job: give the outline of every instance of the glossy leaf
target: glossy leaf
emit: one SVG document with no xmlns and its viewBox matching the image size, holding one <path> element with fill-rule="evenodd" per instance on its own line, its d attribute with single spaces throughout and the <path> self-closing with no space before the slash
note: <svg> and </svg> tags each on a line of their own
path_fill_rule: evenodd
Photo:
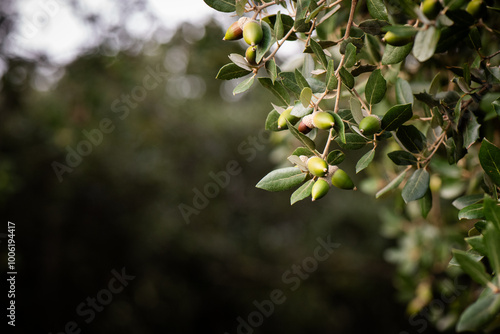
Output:
<svg viewBox="0 0 500 334">
<path fill-rule="evenodd" d="M 305 147 L 297 147 L 292 154 L 293 155 L 299 156 L 304 155 L 309 157 L 310 156 L 314 155 L 314 153 L 309 149 Z"/>
<path fill-rule="evenodd" d="M 367 167 L 372 162 L 375 155 L 375 149 L 372 149 L 361 157 L 357 163 L 356 166 L 356 173 L 358 173 Z"/>
<path fill-rule="evenodd" d="M 290 100 L 290 97 L 288 93 L 284 87 L 277 81 L 273 83 L 271 79 L 269 78 L 258 78 L 259 81 L 263 87 L 264 87 L 274 94 L 284 105 L 288 105 Z"/>
<path fill-rule="evenodd" d="M 484 242 L 485 244 L 489 262 L 492 269 L 496 274 L 497 281 L 497 285 L 500 286 L 500 230 L 493 225 L 490 221 L 483 232 L 484 238 Z"/>
<path fill-rule="evenodd" d="M 405 126 L 403 125 L 398 128 L 396 135 L 399 140 L 404 147 L 409 151 L 413 153 L 417 153 L 421 151 L 424 147 L 426 142 L 426 138 L 415 126 L 411 125 Z"/>
<path fill-rule="evenodd" d="M 276 80 L 278 75 L 277 71 L 277 66 L 274 59 L 271 59 L 265 63 L 265 67 L 268 74 L 271 79 L 273 84 L 275 83 L 275 79 Z"/>
<path fill-rule="evenodd" d="M 396 99 L 398 104 L 412 104 L 414 101 L 413 93 L 410 84 L 405 80 L 401 78 L 398 78 L 395 85 Z"/>
<path fill-rule="evenodd" d="M 346 143 L 345 125 L 342 119 L 339 115 L 332 112 L 330 112 L 334 118 L 335 119 L 334 123 L 334 127 L 333 127 L 336 132 L 338 136 L 338 138 L 342 143 Z"/>
<path fill-rule="evenodd" d="M 399 47 L 390 45 L 386 45 L 386 47 L 384 53 L 382 57 L 382 64 L 385 65 L 397 64 L 406 59 L 406 58 L 410 53 L 412 49 L 413 45 L 412 43 L 407 44 L 407 45 Z"/>
<path fill-rule="evenodd" d="M 326 160 L 329 165 L 337 165 L 344 161 L 345 157 L 345 155 L 342 151 L 338 150 L 332 150 L 328 155 Z"/>
<path fill-rule="evenodd" d="M 342 149 L 351 150 L 355 150 L 363 148 L 366 144 L 367 140 L 363 137 L 355 133 L 346 133 L 345 135 L 345 139 L 346 139 L 345 143 L 341 141 L 341 140 L 338 136 L 335 140 L 339 145 Z"/>
<path fill-rule="evenodd" d="M 391 191 L 397 188 L 401 183 L 404 179 L 406 175 L 407 171 L 405 170 L 402 172 L 395 178 L 390 182 L 383 188 L 376 193 L 376 198 L 378 198 Z"/>
<path fill-rule="evenodd" d="M 303 173 L 299 168 L 295 167 L 288 167 L 275 170 L 269 173 L 257 183 L 256 187 L 265 190 L 274 192 L 278 191 L 282 191 L 294 188 L 301 184 L 306 178 L 307 174 Z"/>
<path fill-rule="evenodd" d="M 500 149 L 494 145 L 486 139 L 483 139 L 480 149 L 479 154 L 479 160 L 482 167 L 485 172 L 497 186 L 500 186 Z"/>
<path fill-rule="evenodd" d="M 298 95 L 300 95 L 301 91 L 301 89 L 297 83 L 297 82 L 295 78 L 295 74 L 292 72 L 281 72 L 279 75 L 280 79 L 281 77 L 281 81 L 282 85 L 294 93 Z"/>
<path fill-rule="evenodd" d="M 272 35 L 272 31 L 268 23 L 264 21 L 261 21 L 261 25 L 263 33 L 263 37 L 261 41 L 258 45 L 256 55 L 256 63 L 260 63 L 265 54 L 267 53 L 273 44 L 274 44 L 275 40 Z"/>
<path fill-rule="evenodd" d="M 464 148 L 469 149 L 479 138 L 479 129 L 481 125 L 477 122 L 476 117 L 473 113 L 469 112 L 468 111 L 467 116 L 462 117 L 463 121 L 467 122 L 466 123 L 465 130 L 463 134 L 464 138 Z"/>
<path fill-rule="evenodd" d="M 456 329 L 459 332 L 469 331 L 476 332 L 480 330 L 495 318 L 500 311 L 500 294 L 487 294 L 480 298 L 466 309 L 461 315 L 457 324 Z"/>
<path fill-rule="evenodd" d="M 399 151 L 395 151 L 388 153 L 388 157 L 397 165 L 403 166 L 412 165 L 416 165 L 418 161 L 416 157 L 412 154 L 411 153 L 406 151 L 398 150 Z"/>
<path fill-rule="evenodd" d="M 473 204 L 466 207 L 460 210 L 458 214 L 458 218 L 461 219 L 482 219 L 486 216 L 484 216 L 483 203 L 478 203 L 480 204 Z"/>
<path fill-rule="evenodd" d="M 296 69 L 294 73 L 296 82 L 298 86 L 299 86 L 301 90 L 307 87 L 310 88 L 310 86 L 306 79 L 301 72 L 297 69 Z"/>
<path fill-rule="evenodd" d="M 249 65 L 245 58 L 242 55 L 233 53 L 228 56 L 232 62 L 243 69 L 247 70 L 248 71 L 252 71 L 252 69 Z"/>
<path fill-rule="evenodd" d="M 365 116 L 362 111 L 362 107 L 361 104 L 358 99 L 354 98 L 351 98 L 350 100 L 350 104 L 352 116 L 358 125 Z"/>
<path fill-rule="evenodd" d="M 307 13 L 307 11 L 311 2 L 311 0 L 297 0 L 296 15 L 296 25 L 298 24 L 297 21 L 298 21 L 305 18 Z"/>
<path fill-rule="evenodd" d="M 351 43 L 349 43 L 346 48 L 344 66 L 347 68 L 353 67 L 356 62 L 356 47 Z"/>
<path fill-rule="evenodd" d="M 354 86 L 355 82 L 354 78 L 350 72 L 343 67 L 342 67 L 339 72 L 343 84 L 350 89 L 352 89 Z"/>
<path fill-rule="evenodd" d="M 386 91 L 387 87 L 386 85 L 386 81 L 382 75 L 380 69 L 376 69 L 378 70 L 373 71 L 367 81 L 365 89 L 365 94 L 367 102 L 371 105 L 378 103 L 384 98 Z"/>
<path fill-rule="evenodd" d="M 236 95 L 244 92 L 251 88 L 251 87 L 253 84 L 255 77 L 256 76 L 251 76 L 238 84 L 234 89 L 233 91 L 233 95 Z"/>
<path fill-rule="evenodd" d="M 474 195 L 468 195 L 460 197 L 453 201 L 452 204 L 454 207 L 460 210 L 470 205 L 475 204 L 482 201 L 485 195 L 481 194 L 476 194 Z"/>
<path fill-rule="evenodd" d="M 294 106 L 291 112 L 291 115 L 301 118 L 302 117 L 311 114 L 313 110 L 313 108 L 309 107 L 304 107 L 301 102 L 297 102 Z"/>
<path fill-rule="evenodd" d="M 367 0 L 367 4 L 368 10 L 370 14 L 373 18 L 381 20 L 388 21 L 388 16 L 385 4 L 382 0 Z"/>
<path fill-rule="evenodd" d="M 279 10 L 278 13 L 276 15 L 276 20 L 274 24 L 274 26 L 275 38 L 278 40 L 282 39 L 285 35 L 285 30 L 282 18 L 281 12 Z"/>
<path fill-rule="evenodd" d="M 387 131 L 394 131 L 396 130 L 407 121 L 411 119 L 413 115 L 412 110 L 412 103 L 402 105 L 397 105 L 390 108 L 383 117 L 381 121 L 381 128 Z"/>
<path fill-rule="evenodd" d="M 453 250 L 454 257 L 459 264 L 462 270 L 468 274 L 473 280 L 482 285 L 486 285 L 491 279 L 491 276 L 486 272 L 486 268 L 482 263 L 475 260 L 467 253 L 463 251 L 459 250 Z"/>
<path fill-rule="evenodd" d="M 242 16 L 245 12 L 245 6 L 247 2 L 247 0 L 236 0 L 235 7 L 236 12 L 237 16 Z"/>
<path fill-rule="evenodd" d="M 500 230 L 500 207 L 499 202 L 492 198 L 488 196 L 484 198 L 484 209 L 485 217 L 488 221 L 492 222 L 495 227 Z"/>
<path fill-rule="evenodd" d="M 338 79 L 335 75 L 335 71 L 334 62 L 333 60 L 329 60 L 327 68 L 326 79 L 326 86 L 328 90 L 332 90 L 337 88 L 338 84 Z"/>
<path fill-rule="evenodd" d="M 440 37 L 440 30 L 433 26 L 429 26 L 427 30 L 420 30 L 416 35 L 413 48 L 413 54 L 418 61 L 423 62 L 432 57 L 436 49 L 436 47 Z"/>
<path fill-rule="evenodd" d="M 465 238 L 465 241 L 470 245 L 472 249 L 476 251 L 480 254 L 484 256 L 487 254 L 486 246 L 485 245 L 484 240 L 484 236 L 482 235 L 476 235 L 478 236 L 469 237 Z"/>
<path fill-rule="evenodd" d="M 279 112 L 274 109 L 268 114 L 265 124 L 265 129 L 271 131 L 278 131 L 285 130 L 284 128 L 280 129 L 279 127 L 278 129 L 278 120 L 280 116 Z"/>
<path fill-rule="evenodd" d="M 421 214 L 423 218 L 427 218 L 427 217 L 429 213 L 432 208 L 432 193 L 430 189 L 428 189 L 424 196 L 419 200 L 420 208 L 421 210 Z"/>
<path fill-rule="evenodd" d="M 235 0 L 204 0 L 205 3 L 209 6 L 218 11 L 223 12 L 233 12 L 236 10 L 235 5 Z"/>
<path fill-rule="evenodd" d="M 305 108 L 309 107 L 311 100 L 312 96 L 312 92 L 311 88 L 307 87 L 304 87 L 301 92 L 300 96 L 300 100 L 302 104 L 303 107 Z"/>
<path fill-rule="evenodd" d="M 296 190 L 292 193 L 290 200 L 291 205 L 295 204 L 295 203 L 304 199 L 310 196 L 311 196 L 311 194 L 312 188 L 315 182 L 315 181 L 311 179 L 303 184 Z"/>
<path fill-rule="evenodd" d="M 217 79 L 224 80 L 229 80 L 239 78 L 251 73 L 251 72 L 233 63 L 229 63 L 229 64 L 224 65 L 219 71 L 216 77 Z"/>
<path fill-rule="evenodd" d="M 423 169 L 417 169 L 408 180 L 404 187 L 402 191 L 402 196 L 406 204 L 407 203 L 419 199 L 423 197 L 427 191 L 429 187 L 430 175 L 426 170 L 422 168 Z"/>
<path fill-rule="evenodd" d="M 325 69 L 327 69 L 328 65 L 328 62 L 325 54 L 322 47 L 313 39 L 310 39 L 310 46 L 312 50 L 324 68 Z"/>
<path fill-rule="evenodd" d="M 362 22 L 357 26 L 363 31 L 368 34 L 375 35 L 379 35 L 383 34 L 382 28 L 390 24 L 387 21 L 375 19 L 370 19 Z"/>
</svg>

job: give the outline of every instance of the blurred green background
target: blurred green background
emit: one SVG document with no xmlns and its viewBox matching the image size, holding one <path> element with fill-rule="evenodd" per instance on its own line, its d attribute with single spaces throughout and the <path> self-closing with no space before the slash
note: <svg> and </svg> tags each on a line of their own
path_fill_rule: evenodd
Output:
<svg viewBox="0 0 500 334">
<path fill-rule="evenodd" d="M 384 203 L 362 193 L 337 190 L 316 204 L 305 201 L 289 206 L 289 194 L 266 193 L 254 185 L 287 156 L 296 143 L 286 137 L 262 132 L 272 96 L 258 86 L 243 96 L 231 96 L 235 83 L 214 80 L 218 69 L 228 62 L 227 54 L 244 50 L 241 44 L 222 42 L 223 29 L 212 20 L 204 27 L 187 23 L 167 33 L 167 42 L 134 39 L 115 26 L 113 32 L 128 41 L 118 51 L 110 39 L 103 38 L 97 46 L 84 51 L 72 63 L 58 67 L 42 55 L 19 57 L 1 49 L 5 71 L 1 79 L 0 104 L 0 201 L 4 234 L 8 221 L 16 223 L 17 281 L 16 289 L 17 325 L 21 332 L 144 333 L 386 333 L 415 332 L 424 328 L 410 323 L 393 285 L 394 268 L 384 260 L 383 252 L 395 242 L 381 237 L 378 213 Z M 241 168 L 206 206 L 189 216 L 189 223 L 183 218 L 179 205 L 193 206 L 193 196 L 214 181 L 210 175 L 224 171 L 231 160 Z M 314 254 L 319 238 L 340 244 L 336 250 L 305 278 L 291 283 L 282 275 Z M 267 300 L 274 289 L 282 290 L 286 299 L 258 326 L 238 331 L 239 317 L 248 322 L 249 315 L 258 310 L 253 302 Z M 102 292 L 114 278 L 113 270 L 135 277 L 117 294 Z M 1 33 L 6 40 L 16 23 L 5 2 L 2 8 Z M 71 149 L 88 153 L 62 172 L 59 180 L 53 166 L 68 166 L 67 155 Z M 87 299 L 98 297 L 107 301 L 89 322 Z M 5 238 L 1 239 L 2 265 L 6 262 Z M 100 29 L 98 19 L 83 17 L 96 29 Z M 96 132 L 105 121 L 109 133 Z M 355 160 L 343 162 L 352 171 Z M 88 147 L 87 132 L 96 143 Z"/>
</svg>

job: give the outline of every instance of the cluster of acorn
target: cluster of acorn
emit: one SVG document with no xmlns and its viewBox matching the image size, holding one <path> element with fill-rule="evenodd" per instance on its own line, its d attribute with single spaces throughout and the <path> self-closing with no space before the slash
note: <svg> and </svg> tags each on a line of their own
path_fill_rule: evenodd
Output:
<svg viewBox="0 0 500 334">
<path fill-rule="evenodd" d="M 421 4 L 421 9 L 423 14 L 430 20 L 434 20 L 439 14 L 443 8 L 439 0 L 424 0 Z M 383 40 L 387 43 L 394 46 L 403 46 L 413 41 L 414 36 L 400 35 L 392 31 L 388 31 L 384 36 Z M 483 16 L 487 9 L 486 3 L 482 0 L 471 0 L 467 5 L 465 10 L 476 20 Z"/>
<path fill-rule="evenodd" d="M 318 177 L 312 188 L 311 195 L 313 201 L 314 201 L 323 197 L 328 193 L 331 185 L 341 189 L 349 190 L 354 189 L 354 185 L 348 174 L 343 170 L 335 166 L 328 165 L 326 161 L 317 156 L 308 157 L 301 156 L 301 159 L 305 160 L 308 170 L 314 177 Z"/>
<path fill-rule="evenodd" d="M 348 174 L 343 170 L 335 166 L 328 165 L 328 163 L 320 157 L 316 156 L 309 157 L 305 156 L 300 156 L 301 160 L 305 163 L 310 174 L 317 179 L 312 188 L 311 196 L 313 201 L 324 197 L 328 192 L 331 185 L 341 189 L 349 190 L 354 189 L 354 185 Z M 291 114 L 293 107 L 289 107 L 281 113 L 277 122 L 278 128 L 283 129 L 287 128 L 287 120 L 292 124 L 299 122 L 298 129 L 301 133 L 305 134 L 316 128 L 323 130 L 330 130 L 335 124 L 335 119 L 329 112 L 321 111 L 305 116 L 301 119 Z M 380 127 L 380 119 L 376 116 L 367 116 L 360 124 L 360 131 L 366 134 L 373 134 L 379 131 Z"/>
<path fill-rule="evenodd" d="M 248 63 L 254 66 L 259 64 L 256 61 L 256 57 L 258 45 L 261 41 L 263 37 L 263 31 L 261 25 L 256 21 L 242 16 L 239 20 L 234 22 L 227 30 L 225 36 L 222 40 L 240 40 L 242 37 L 249 46 L 245 53 L 245 57 Z"/>
</svg>

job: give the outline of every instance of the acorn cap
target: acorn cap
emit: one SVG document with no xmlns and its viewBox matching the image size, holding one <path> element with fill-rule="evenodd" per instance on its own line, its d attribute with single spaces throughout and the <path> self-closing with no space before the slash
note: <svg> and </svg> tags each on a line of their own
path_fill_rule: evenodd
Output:
<svg viewBox="0 0 500 334">
<path fill-rule="evenodd" d="M 236 21 L 231 24 L 227 30 L 223 39 L 224 40 L 238 40 L 242 38 L 243 36 L 243 31 L 239 21 Z"/>
</svg>

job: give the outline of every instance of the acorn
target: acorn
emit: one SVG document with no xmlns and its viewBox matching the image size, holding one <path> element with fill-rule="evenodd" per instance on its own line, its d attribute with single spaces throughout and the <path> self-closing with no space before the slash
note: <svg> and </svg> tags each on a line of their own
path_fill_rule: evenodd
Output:
<svg viewBox="0 0 500 334">
<path fill-rule="evenodd" d="M 381 122 L 380 118 L 376 115 L 369 115 L 361 120 L 359 124 L 359 129 L 362 134 L 367 135 L 372 135 L 380 131 L 381 126 Z"/>
<path fill-rule="evenodd" d="M 223 39 L 224 40 L 238 40 L 242 38 L 243 36 L 243 30 L 241 26 L 239 21 L 236 21 L 231 24 L 227 30 Z"/>
<path fill-rule="evenodd" d="M 468 4 L 466 8 L 466 11 L 470 14 L 476 19 L 478 19 L 484 15 L 486 11 L 486 5 L 483 0 L 473 0 L 468 3 Z"/>
<path fill-rule="evenodd" d="M 342 169 L 338 168 L 333 174 L 332 178 L 331 179 L 332 185 L 336 186 L 338 188 L 342 189 L 349 190 L 354 188 L 354 185 L 350 177 Z"/>
<path fill-rule="evenodd" d="M 442 8 L 441 3 L 437 0 L 424 0 L 421 5 L 422 12 L 425 16 L 431 20 L 435 19 L 440 12 Z"/>
<path fill-rule="evenodd" d="M 314 126 L 320 129 L 326 130 L 332 128 L 334 125 L 334 118 L 330 113 L 326 112 L 318 112 L 314 114 L 312 121 Z"/>
<path fill-rule="evenodd" d="M 301 133 L 306 134 L 310 132 L 313 129 L 309 127 L 302 121 L 301 121 L 298 126 L 298 129 Z"/>
<path fill-rule="evenodd" d="M 320 178 L 313 185 L 311 193 L 312 201 L 314 201 L 323 197 L 328 193 L 330 187 L 329 183 L 325 180 L 321 178 Z"/>
<path fill-rule="evenodd" d="M 247 61 L 249 64 L 254 66 L 257 65 L 256 58 L 256 53 L 257 47 L 255 46 L 249 46 L 246 51 L 245 53 L 245 57 Z"/>
<path fill-rule="evenodd" d="M 386 43 L 389 44 L 393 46 L 403 46 L 413 41 L 413 36 L 404 36 L 398 35 L 392 32 L 393 31 L 388 31 L 383 38 Z"/>
<path fill-rule="evenodd" d="M 246 43 L 250 45 L 255 45 L 259 44 L 263 37 L 263 31 L 260 24 L 258 22 L 254 21 L 250 21 L 246 23 L 245 23 L 243 27 L 243 37 Z"/>
<path fill-rule="evenodd" d="M 315 156 L 313 156 L 307 160 L 307 166 L 309 171 L 312 175 L 320 177 L 326 175 L 328 171 L 328 164 L 322 158 Z"/>
<path fill-rule="evenodd" d="M 313 123 L 313 115 L 311 114 L 304 116 L 299 124 L 298 129 L 301 133 L 306 134 L 312 130 L 315 127 Z"/>
<path fill-rule="evenodd" d="M 290 107 L 288 108 L 282 112 L 278 119 L 277 124 L 278 122 L 278 128 L 281 129 L 285 129 L 287 128 L 287 124 L 286 121 L 287 119 L 290 123 L 295 124 L 298 120 L 299 118 L 293 115 L 291 115 L 291 111 L 293 110 L 293 107 Z"/>
</svg>

